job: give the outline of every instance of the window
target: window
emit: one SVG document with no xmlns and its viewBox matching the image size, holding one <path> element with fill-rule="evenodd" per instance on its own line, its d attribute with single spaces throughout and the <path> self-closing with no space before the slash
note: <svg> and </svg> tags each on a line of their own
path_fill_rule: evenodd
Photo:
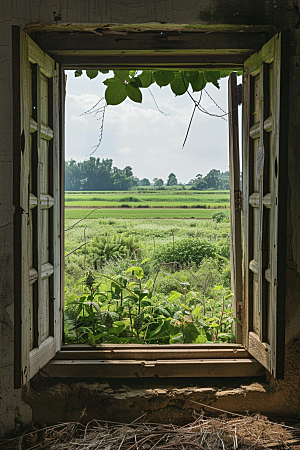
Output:
<svg viewBox="0 0 300 450">
<path fill-rule="evenodd" d="M 238 223 L 240 195 L 238 191 L 239 170 L 236 131 L 232 132 L 231 156 L 232 202 L 233 247 L 234 287 L 237 309 L 243 308 L 243 344 L 249 352 L 276 377 L 283 376 L 284 323 L 280 320 L 284 312 L 286 216 L 284 208 L 286 169 L 287 116 L 283 100 L 287 98 L 287 76 L 283 77 L 283 67 L 289 66 L 283 59 L 286 38 L 277 34 L 256 53 L 265 39 L 261 34 L 216 34 L 213 46 L 205 33 L 187 33 L 177 42 L 162 33 L 153 33 L 151 41 L 136 32 L 134 53 L 125 49 L 132 44 L 105 35 L 100 46 L 103 53 L 99 56 L 99 35 L 91 33 L 73 33 L 66 39 L 63 33 L 37 34 L 37 41 L 67 68 L 99 65 L 99 57 L 103 67 L 151 67 L 155 66 L 201 68 L 220 67 L 241 68 L 244 60 L 243 130 L 243 181 L 244 287 L 242 297 L 241 256 L 240 232 Z M 15 119 L 14 128 L 15 160 L 14 191 L 15 275 L 15 386 L 19 387 L 24 384 L 52 359 L 61 346 L 62 298 L 61 278 L 63 247 L 60 237 L 63 233 L 63 124 L 64 76 L 57 63 L 22 31 L 14 26 L 14 97 Z M 145 348 L 124 346 L 120 351 L 108 345 L 99 350 L 80 352 L 75 348 L 61 351 L 47 367 L 50 373 L 62 376 L 113 376 L 155 376 L 158 369 L 160 376 L 250 376 L 263 374 L 262 366 L 249 356 L 241 345 L 211 345 L 189 345 L 164 349 L 160 347 Z M 148 51 L 154 48 L 169 49 L 178 47 L 184 51 L 161 53 Z M 238 91 L 232 83 L 232 112 L 236 109 Z M 112 55 L 111 50 L 117 46 L 122 57 Z M 217 45 L 223 50 L 219 53 L 214 50 Z M 237 48 L 234 54 L 227 50 Z M 234 130 L 236 118 L 232 117 Z M 144 361 L 138 361 L 140 353 Z"/>
</svg>

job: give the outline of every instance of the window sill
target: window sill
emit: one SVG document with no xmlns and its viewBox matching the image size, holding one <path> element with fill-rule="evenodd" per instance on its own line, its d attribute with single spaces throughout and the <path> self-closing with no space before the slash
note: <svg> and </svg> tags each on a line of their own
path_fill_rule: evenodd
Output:
<svg viewBox="0 0 300 450">
<path fill-rule="evenodd" d="M 90 378 L 142 378 L 161 377 L 165 378 L 176 377 L 251 377 L 262 376 L 266 373 L 262 365 L 249 355 L 241 344 L 187 344 L 158 346 L 160 345 L 146 345 L 126 344 L 117 346 L 113 344 L 104 344 L 95 347 L 84 345 L 65 345 L 43 369 L 46 374 L 53 378 L 57 377 Z"/>
</svg>

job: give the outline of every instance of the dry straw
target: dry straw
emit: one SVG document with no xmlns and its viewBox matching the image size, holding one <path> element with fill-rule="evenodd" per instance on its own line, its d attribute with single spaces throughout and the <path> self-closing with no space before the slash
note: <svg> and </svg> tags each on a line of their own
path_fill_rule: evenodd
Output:
<svg viewBox="0 0 300 450">
<path fill-rule="evenodd" d="M 300 450 L 300 429 L 286 426 L 269 421 L 266 417 L 260 415 L 227 417 L 229 413 L 218 417 L 206 417 L 202 414 L 196 418 L 194 422 L 184 426 L 146 423 L 142 417 L 130 424 L 126 424 L 93 420 L 85 426 L 79 423 L 68 423 L 43 428 L 38 424 L 33 424 L 33 430 L 23 436 L 0 443 L 0 448 L 8 450 L 12 449 L 71 450 L 182 450 L 201 450 L 274 449 L 278 448 Z"/>
</svg>

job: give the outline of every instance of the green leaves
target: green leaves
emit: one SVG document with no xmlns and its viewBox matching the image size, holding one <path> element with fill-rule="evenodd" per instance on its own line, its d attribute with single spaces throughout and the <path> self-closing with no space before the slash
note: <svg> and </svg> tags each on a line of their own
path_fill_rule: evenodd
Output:
<svg viewBox="0 0 300 450">
<path fill-rule="evenodd" d="M 113 71 L 115 76 L 115 78 L 116 78 L 124 82 L 126 80 L 129 78 L 129 71 L 123 70 L 115 70 L 117 71 Z"/>
<path fill-rule="evenodd" d="M 197 92 L 201 91 L 205 87 L 207 83 L 205 79 L 204 74 L 203 72 L 198 72 L 199 76 L 198 75 L 197 79 L 193 79 L 191 80 L 191 84 L 193 91 L 193 92 Z"/>
<path fill-rule="evenodd" d="M 141 89 L 149 88 L 152 84 L 156 83 L 160 87 L 164 87 L 170 85 L 172 92 L 177 96 L 184 95 L 191 84 L 193 92 L 199 92 L 204 89 L 207 83 L 211 83 L 219 89 L 219 80 L 230 75 L 233 70 L 220 70 L 222 71 L 213 70 L 199 71 L 195 70 L 185 71 L 161 70 L 154 70 L 148 69 L 141 72 L 137 70 L 113 70 L 114 77 L 105 79 L 102 83 L 107 87 L 105 93 L 105 98 L 108 105 L 117 105 L 123 102 L 127 97 L 131 100 L 137 103 L 142 103 L 143 97 Z M 99 72 L 106 75 L 109 71 L 105 70 L 86 70 L 86 74 L 88 78 L 93 79 L 98 76 Z M 75 77 L 80 77 L 82 74 L 82 70 L 76 70 L 74 73 Z M 242 73 L 238 71 L 238 76 Z"/>
<path fill-rule="evenodd" d="M 177 73 L 174 80 L 171 84 L 171 89 L 173 93 L 177 96 L 182 95 L 187 91 L 189 84 L 189 82 L 186 76 L 185 77 L 185 72 L 182 71 Z"/>
<path fill-rule="evenodd" d="M 155 82 L 153 71 L 149 70 L 144 70 L 138 77 L 140 80 L 142 84 L 142 86 L 140 87 L 147 88 Z"/>
<path fill-rule="evenodd" d="M 105 98 L 108 105 L 117 105 L 123 102 L 127 97 L 127 92 L 125 86 L 125 84 L 119 79 L 114 79 L 114 82 L 110 82 L 105 92 Z"/>
<path fill-rule="evenodd" d="M 166 86 L 171 83 L 175 80 L 175 74 L 173 71 L 163 70 L 159 70 L 154 72 L 154 78 L 157 85 L 161 87 Z"/>
<path fill-rule="evenodd" d="M 138 87 L 134 87 L 134 85 L 133 83 L 129 83 L 124 85 L 125 87 L 125 91 L 128 96 L 131 100 L 135 102 L 140 103 L 142 102 L 142 94 L 139 88 Z"/>
<path fill-rule="evenodd" d="M 205 78 L 207 82 L 210 82 L 219 89 L 219 85 L 218 81 L 220 77 L 220 71 L 206 71 L 205 74 Z"/>
<path fill-rule="evenodd" d="M 87 78 L 93 79 L 98 76 L 98 70 L 86 70 L 86 75 L 89 77 Z"/>
</svg>

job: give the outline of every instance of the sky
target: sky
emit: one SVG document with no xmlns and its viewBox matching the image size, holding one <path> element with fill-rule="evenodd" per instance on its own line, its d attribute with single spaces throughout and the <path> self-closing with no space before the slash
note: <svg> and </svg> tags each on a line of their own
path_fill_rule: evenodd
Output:
<svg viewBox="0 0 300 450">
<path fill-rule="evenodd" d="M 228 122 L 217 117 L 211 117 L 196 110 L 185 146 L 182 148 L 193 109 L 193 102 L 187 94 L 175 97 L 169 86 L 161 88 L 154 84 L 150 88 L 158 106 L 166 115 L 160 113 L 148 89 L 143 89 L 143 104 L 135 103 L 128 99 L 120 105 L 106 107 L 102 143 L 93 156 L 113 159 L 113 165 L 121 169 L 128 165 L 132 167 L 134 175 L 140 178 L 147 178 L 151 181 L 156 177 L 166 181 L 169 173 L 174 172 L 179 182 L 186 183 L 200 173 L 204 176 L 213 168 L 223 172 L 228 170 Z M 79 162 L 87 159 L 98 142 L 100 122 L 94 114 L 82 115 L 95 105 L 103 95 L 106 87 L 103 83 L 104 79 L 113 76 L 112 72 L 105 75 L 100 74 L 91 81 L 85 74 L 75 78 L 74 71 L 67 71 L 66 120 L 66 160 L 74 159 Z M 227 111 L 227 79 L 222 79 L 219 90 L 212 85 L 207 85 L 207 91 L 223 110 Z M 203 93 L 201 105 L 212 114 L 223 114 L 207 95 Z M 199 93 L 193 93 L 194 99 L 199 100 Z"/>
</svg>

